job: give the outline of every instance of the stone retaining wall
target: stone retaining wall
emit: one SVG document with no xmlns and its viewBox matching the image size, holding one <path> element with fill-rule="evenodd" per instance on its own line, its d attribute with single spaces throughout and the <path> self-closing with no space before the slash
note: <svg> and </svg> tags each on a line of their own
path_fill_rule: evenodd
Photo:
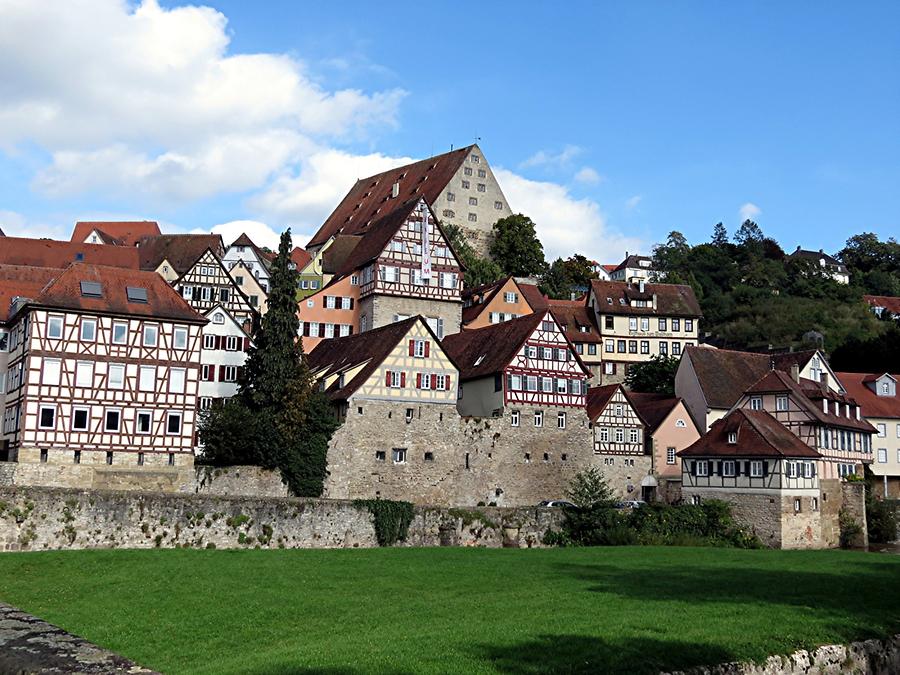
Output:
<svg viewBox="0 0 900 675">
<path fill-rule="evenodd" d="M 323 548 L 377 546 L 373 517 L 368 510 L 349 501 L 235 497 L 195 494 L 144 493 L 29 487 L 0 487 L 0 551 L 105 548 Z M 403 546 L 427 546 L 539 547 L 546 530 L 559 527 L 560 510 L 532 508 L 450 509 L 418 507 Z"/>
<path fill-rule="evenodd" d="M 835 675 L 841 673 L 864 673 L 868 675 L 894 675 L 900 672 L 900 634 L 884 640 L 870 640 L 850 643 L 849 645 L 829 645 L 820 647 L 812 651 L 800 650 L 788 656 L 771 656 L 762 664 L 739 662 L 699 667 L 660 675 Z"/>
</svg>

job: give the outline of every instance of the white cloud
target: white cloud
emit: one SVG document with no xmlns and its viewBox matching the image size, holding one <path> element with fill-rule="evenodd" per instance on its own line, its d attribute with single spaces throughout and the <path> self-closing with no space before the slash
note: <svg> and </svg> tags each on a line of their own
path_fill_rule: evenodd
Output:
<svg viewBox="0 0 900 675">
<path fill-rule="evenodd" d="M 220 234 L 226 247 L 242 234 L 246 234 L 256 245 L 277 251 L 280 241 L 281 232 L 274 229 L 266 223 L 253 220 L 235 220 L 213 226 L 210 231 L 214 234 Z M 294 246 L 304 246 L 306 238 L 295 236 L 292 230 L 292 237 Z M 192 233 L 206 233 L 200 229 L 195 229 Z"/>
<path fill-rule="evenodd" d="M 600 175 L 597 171 L 590 167 L 584 166 L 574 175 L 574 180 L 580 183 L 590 185 L 597 184 L 603 181 L 604 177 Z"/>
<path fill-rule="evenodd" d="M 601 262 L 620 261 L 626 250 L 634 251 L 646 248 L 640 239 L 623 235 L 610 229 L 597 203 L 589 199 L 575 199 L 565 187 L 554 183 L 531 180 L 504 169 L 496 169 L 495 173 L 512 209 L 530 217 L 535 223 L 548 260 L 580 253 L 591 259 Z"/>
<path fill-rule="evenodd" d="M 8 210 L 0 210 L 0 227 L 6 236 L 36 238 L 47 238 L 68 240 L 75 222 L 61 221 L 57 224 L 32 220 L 20 213 Z M 0 245 L 2 245 L 2 239 L 0 239 Z"/>
<path fill-rule="evenodd" d="M 761 213 L 761 209 L 753 203 L 747 202 L 740 207 L 739 212 L 740 218 L 742 222 L 746 220 L 752 220 Z"/>
<path fill-rule="evenodd" d="M 190 199 L 226 191 L 247 191 L 262 186 L 272 174 L 301 159 L 309 149 L 329 140 L 361 137 L 369 128 L 394 125 L 403 90 L 367 93 L 354 89 L 328 90 L 311 78 L 303 61 L 281 53 L 230 54 L 226 16 L 208 7 L 183 6 L 165 10 L 152 0 L 133 6 L 121 0 L 85 0 L 52 4 L 25 0 L 3 0 L 0 28 L 0 146 L 12 150 L 32 142 L 51 155 L 51 164 L 36 177 L 35 187 L 53 196 L 109 187 L 168 200 Z"/>
<path fill-rule="evenodd" d="M 626 200 L 625 204 L 626 210 L 633 210 L 639 205 L 643 198 L 642 195 L 634 195 Z"/>
<path fill-rule="evenodd" d="M 519 168 L 531 168 L 543 166 L 560 167 L 567 166 L 576 157 L 582 153 L 582 149 L 574 145 L 566 145 L 561 151 L 556 152 L 541 150 L 519 164 Z"/>
</svg>

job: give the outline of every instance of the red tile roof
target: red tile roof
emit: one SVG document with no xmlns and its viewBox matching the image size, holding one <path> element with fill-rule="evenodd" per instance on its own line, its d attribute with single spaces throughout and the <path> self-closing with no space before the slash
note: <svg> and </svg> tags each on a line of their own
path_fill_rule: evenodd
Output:
<svg viewBox="0 0 900 675">
<path fill-rule="evenodd" d="M 615 271 L 618 267 L 618 265 L 614 264 L 605 264 L 600 266 L 608 273 L 611 273 Z"/>
<path fill-rule="evenodd" d="M 197 323 L 206 323 L 206 319 L 199 315 L 158 273 L 86 264 L 74 264 L 63 271 L 32 300 L 31 305 L 49 308 L 96 313 L 151 317 Z M 102 297 L 84 297 L 81 288 L 81 281 L 96 282 L 101 286 Z M 127 287 L 146 289 L 147 303 L 128 301 Z"/>
<path fill-rule="evenodd" d="M 295 247 L 291 253 L 290 257 L 295 266 L 298 271 L 304 268 L 311 260 L 310 254 L 301 247 Z"/>
<path fill-rule="evenodd" d="M 466 330 L 456 334 L 445 336 L 442 344 L 445 351 L 459 366 L 461 380 L 475 379 L 503 371 L 512 360 L 525 342 L 534 332 L 543 320 L 544 312 L 532 314 L 478 329 Z"/>
<path fill-rule="evenodd" d="M 863 295 L 864 301 L 873 307 L 878 307 L 886 309 L 894 315 L 900 315 L 900 297 L 869 295 Z"/>
<path fill-rule="evenodd" d="M 715 422 L 707 433 L 690 446 L 676 454 L 683 457 L 758 457 L 817 458 L 821 457 L 820 453 L 804 443 L 766 411 L 755 411 L 747 409 L 736 409 L 723 418 Z M 727 443 L 729 433 L 737 433 L 736 444 Z"/>
<path fill-rule="evenodd" d="M 161 233 L 157 221 L 78 221 L 75 226 L 70 241 L 75 242 L 84 242 L 92 231 L 96 230 L 104 236 L 105 243 L 126 246 L 136 246 L 142 237 L 160 235 Z"/>
<path fill-rule="evenodd" d="M 308 243 L 307 248 L 321 246 L 339 232 L 346 234 L 360 234 L 366 223 L 389 214 L 392 210 L 410 200 L 416 202 L 423 196 L 428 204 L 432 205 L 462 164 L 473 146 L 469 146 L 358 180 L 338 206 Z M 392 187 L 398 181 L 400 185 L 399 197 L 391 198 Z"/>
<path fill-rule="evenodd" d="M 597 303 L 596 311 L 601 314 L 668 316 L 694 318 L 699 318 L 703 315 L 692 288 L 686 285 L 666 284 L 645 284 L 645 292 L 641 293 L 638 285 L 612 281 L 592 280 L 591 287 Z M 636 300 L 647 301 L 648 306 L 641 308 L 630 303 Z M 656 309 L 652 305 L 654 294 L 656 298 Z"/>
<path fill-rule="evenodd" d="M 600 386 L 590 387 L 587 393 L 586 400 L 588 417 L 592 422 L 596 420 L 604 410 L 606 406 L 617 390 L 622 389 L 620 383 Z"/>
<path fill-rule="evenodd" d="M 80 262 L 139 270 L 139 249 L 132 247 L 95 244 L 12 237 L 5 237 L 0 248 L 0 264 L 60 268 L 65 268 L 74 262 Z"/>
<path fill-rule="evenodd" d="M 50 268 L 10 265 L 0 265 L 0 320 L 6 321 L 10 316 L 12 301 L 15 297 L 27 298 L 31 299 L 37 297 L 45 286 L 58 276 L 62 271 L 57 268 Z"/>
<path fill-rule="evenodd" d="M 464 303 L 468 299 L 480 297 L 481 301 L 463 308 L 462 322 L 464 326 L 475 320 L 484 310 L 506 283 L 511 280 L 514 282 L 520 294 L 534 312 L 548 307 L 548 300 L 540 291 L 536 285 L 517 280 L 511 276 L 506 276 L 496 281 L 476 287 L 464 290 L 462 296 Z"/>
<path fill-rule="evenodd" d="M 654 433 L 670 413 L 679 403 L 682 399 L 664 394 L 631 392 L 627 392 L 628 398 L 647 427 L 648 433 Z M 686 418 L 693 424 L 693 420 L 687 414 Z"/>
<path fill-rule="evenodd" d="M 844 385 L 848 395 L 853 397 L 860 406 L 862 414 L 868 418 L 900 418 L 900 395 L 886 396 L 879 395 L 866 383 L 873 383 L 884 374 L 875 374 L 869 375 L 857 373 L 842 373 L 837 374 L 840 380 Z M 900 375 L 891 375 L 895 379 L 900 379 Z"/>
<path fill-rule="evenodd" d="M 210 248 L 220 259 L 224 254 L 224 247 L 220 234 L 173 234 L 145 238 L 141 242 L 139 248 L 140 265 L 142 270 L 156 270 L 163 261 L 167 260 L 177 274 L 182 275 L 191 268 L 202 255 Z"/>
</svg>

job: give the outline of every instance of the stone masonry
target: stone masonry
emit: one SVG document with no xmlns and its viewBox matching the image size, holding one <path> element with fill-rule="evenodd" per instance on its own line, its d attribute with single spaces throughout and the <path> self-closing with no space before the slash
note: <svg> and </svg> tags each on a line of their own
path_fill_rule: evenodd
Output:
<svg viewBox="0 0 900 675">
<path fill-rule="evenodd" d="M 445 336 L 459 332 L 461 324 L 462 302 L 436 301 L 431 299 L 390 296 L 380 294 L 363 298 L 360 302 L 359 313 L 360 317 L 366 316 L 368 329 L 384 326 L 393 323 L 397 314 L 408 317 L 419 315 L 429 318 L 443 318 L 443 329 Z"/>
</svg>

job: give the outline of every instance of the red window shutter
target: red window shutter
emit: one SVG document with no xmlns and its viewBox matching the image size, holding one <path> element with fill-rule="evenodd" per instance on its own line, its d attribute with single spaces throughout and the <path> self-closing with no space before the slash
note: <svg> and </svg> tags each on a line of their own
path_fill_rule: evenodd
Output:
<svg viewBox="0 0 900 675">
<path fill-rule="evenodd" d="M 244 340 L 244 351 L 248 350 L 250 346 L 250 341 L 249 337 L 245 337 Z"/>
<path fill-rule="evenodd" d="M 425 341 L 424 348 L 424 355 L 426 358 L 429 357 L 430 351 L 430 341 Z"/>
<path fill-rule="evenodd" d="M 214 349 L 218 349 L 220 348 L 220 344 L 221 336 L 216 335 L 218 336 L 214 336 Z"/>
<path fill-rule="evenodd" d="M 417 373 L 416 378 L 416 386 L 419 390 L 420 389 L 422 388 L 422 375 L 421 373 Z"/>
<path fill-rule="evenodd" d="M 409 356 L 414 356 L 415 344 L 415 340 L 409 340 Z"/>
<path fill-rule="evenodd" d="M 445 376 L 445 391 L 449 391 L 451 386 L 451 377 L 452 376 L 449 375 Z"/>
<path fill-rule="evenodd" d="M 405 388 L 406 386 L 406 374 L 405 372 L 401 372 L 400 377 L 400 384 L 401 388 Z"/>
<path fill-rule="evenodd" d="M 303 331 L 303 335 L 307 337 L 311 336 L 310 335 L 310 323 L 308 322 L 304 322 Z"/>
<path fill-rule="evenodd" d="M 429 386 L 430 390 L 435 388 L 436 380 L 436 375 L 432 374 L 428 374 L 429 382 Z M 427 342 L 426 345 L 427 347 Z"/>
<path fill-rule="evenodd" d="M 219 381 L 224 381 L 225 379 L 225 367 L 224 365 L 219 367 Z"/>
<path fill-rule="evenodd" d="M 386 387 L 390 387 L 391 381 L 391 371 L 386 371 L 385 381 L 385 385 Z"/>
</svg>

